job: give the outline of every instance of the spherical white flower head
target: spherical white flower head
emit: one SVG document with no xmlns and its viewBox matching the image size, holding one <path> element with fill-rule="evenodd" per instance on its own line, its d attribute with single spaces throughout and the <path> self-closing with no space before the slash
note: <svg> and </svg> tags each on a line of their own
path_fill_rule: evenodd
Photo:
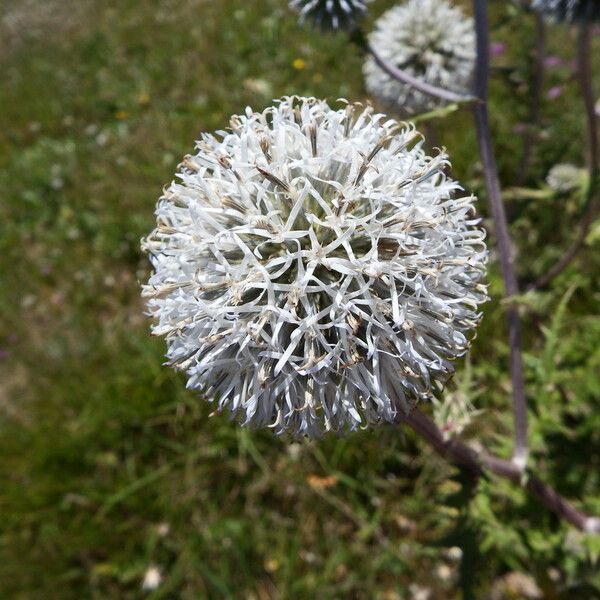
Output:
<svg viewBox="0 0 600 600">
<path fill-rule="evenodd" d="M 600 21 L 600 2 L 597 0 L 533 0 L 531 8 L 557 21 L 578 22 L 587 21 L 591 22 Z"/>
<path fill-rule="evenodd" d="M 452 374 L 452 361 L 465 353 L 479 317 L 478 306 L 486 297 L 484 232 L 477 227 L 472 196 L 455 196 L 461 186 L 445 175 L 446 156 L 428 157 L 423 153 L 420 133 L 354 104 L 335 111 L 321 100 L 294 97 L 283 99 L 260 114 L 250 111 L 231 119 L 231 131 L 202 135 L 195 154 L 184 157 L 176 181 L 167 187 L 157 206 L 157 227 L 143 243 L 155 270 L 144 290 L 150 312 L 157 320 L 152 333 L 167 336 L 169 364 L 187 372 L 189 388 L 202 390 L 220 409 L 230 409 L 245 424 L 312 436 L 327 430 L 351 430 L 368 423 L 391 421 Z"/>
<path fill-rule="evenodd" d="M 310 20 L 317 26 L 323 29 L 344 30 L 349 30 L 355 27 L 358 21 L 363 17 L 367 9 L 367 4 L 373 0 L 290 0 L 289 5 L 291 8 L 299 12 L 302 20 Z"/>
<path fill-rule="evenodd" d="M 546 180 L 547 185 L 554 191 L 560 193 L 568 192 L 583 186 L 586 181 L 587 171 L 569 163 L 560 163 L 552 167 L 548 173 Z"/>
<path fill-rule="evenodd" d="M 404 4 L 395 6 L 383 14 L 376 22 L 374 31 L 369 35 L 369 42 L 378 54 L 389 63 L 425 82 L 458 93 L 468 93 L 473 73 L 475 56 L 475 36 L 473 19 L 469 18 L 457 7 L 451 5 L 445 0 L 409 0 Z M 378 66 L 372 56 L 367 56 L 363 70 L 367 90 L 389 108 L 403 114 L 414 114 L 439 107 L 443 101 L 417 91 L 410 85 L 397 81 Z"/>
</svg>

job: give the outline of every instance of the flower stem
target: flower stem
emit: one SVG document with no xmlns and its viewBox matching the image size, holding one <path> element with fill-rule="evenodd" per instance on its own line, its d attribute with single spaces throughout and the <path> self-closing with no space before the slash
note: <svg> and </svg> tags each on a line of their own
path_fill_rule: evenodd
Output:
<svg viewBox="0 0 600 600">
<path fill-rule="evenodd" d="M 590 517 L 578 510 L 550 486 L 531 473 L 524 476 L 522 469 L 512 461 L 507 461 L 481 451 L 477 451 L 458 440 L 445 438 L 443 434 L 434 422 L 418 409 L 414 409 L 408 415 L 401 417 L 402 421 L 409 425 L 417 434 L 423 438 L 441 455 L 450 458 L 453 462 L 469 471 L 476 477 L 485 475 L 487 471 L 506 479 L 520 486 L 530 494 L 534 496 L 559 517 L 582 531 L 592 534 L 600 534 L 600 518 Z"/>
<path fill-rule="evenodd" d="M 586 196 L 586 205 L 579 226 L 577 237 L 559 260 L 543 275 L 537 279 L 530 289 L 539 289 L 545 287 L 568 266 L 584 244 L 598 209 L 598 202 L 597 195 L 599 183 L 600 153 L 598 131 L 598 119 L 595 112 L 595 100 L 592 83 L 591 49 L 591 29 L 587 23 L 582 23 L 579 30 L 577 59 L 578 63 L 578 77 L 585 108 L 589 143 L 589 181 Z"/>
<path fill-rule="evenodd" d="M 487 103 L 488 95 L 489 65 L 489 36 L 488 29 L 487 0 L 473 0 L 475 17 L 477 53 L 475 71 L 474 95 L 482 101 L 473 105 L 473 109 L 481 158 L 484 171 L 488 198 L 494 223 L 501 268 L 506 294 L 510 297 L 517 296 L 519 292 L 514 266 L 509 232 L 500 186 L 492 143 Z M 515 446 L 513 454 L 513 463 L 523 470 L 527 460 L 527 419 L 524 376 L 521 349 L 521 334 L 520 319 L 517 306 L 512 303 L 507 309 L 510 355 L 510 368 L 513 398 L 513 410 L 515 426 Z"/>
<path fill-rule="evenodd" d="M 368 41 L 364 40 L 363 42 L 366 52 L 370 53 L 378 66 L 394 79 L 411 86 L 415 89 L 427 95 L 450 102 L 457 102 L 461 103 L 476 102 L 477 98 L 472 96 L 459 94 L 427 83 L 399 69 L 394 65 L 386 61 L 374 48 Z"/>
</svg>

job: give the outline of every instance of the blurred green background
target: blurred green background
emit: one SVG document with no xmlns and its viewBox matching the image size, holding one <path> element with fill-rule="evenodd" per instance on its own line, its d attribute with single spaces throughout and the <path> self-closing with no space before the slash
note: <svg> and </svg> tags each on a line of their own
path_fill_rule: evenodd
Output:
<svg viewBox="0 0 600 600">
<path fill-rule="evenodd" d="M 222 128 L 247 105 L 260 110 L 282 94 L 365 100 L 359 51 L 342 35 L 321 35 L 301 26 L 282 0 L 2 0 L 0 14 L 0 598 L 47 599 L 116 598 L 365 599 L 600 598 L 599 541 L 570 529 L 515 487 L 493 478 L 476 483 L 440 458 L 410 432 L 389 427 L 339 438 L 299 442 L 238 428 L 225 415 L 209 417 L 211 405 L 185 390 L 185 379 L 163 366 L 164 341 L 150 337 L 138 289 L 150 271 L 138 241 L 154 227 L 153 204 L 200 132 Z M 555 193 L 545 183 L 546 173 L 559 162 L 585 167 L 586 138 L 582 108 L 573 66 L 574 32 L 565 27 L 548 26 L 549 60 L 532 164 L 524 186 L 542 193 L 513 192 L 529 110 L 534 20 L 507 1 L 492 3 L 493 78 L 491 112 L 497 150 L 522 280 L 531 281 L 556 259 L 574 236 L 582 201 L 579 192 Z M 531 426 L 532 467 L 581 508 L 600 515 L 600 225 L 597 221 L 581 255 L 546 291 L 524 298 L 525 355 Z M 501 280 L 492 254 L 490 301 L 470 359 L 464 361 L 442 404 L 431 409 L 439 423 L 502 454 L 510 456 L 512 430 Z M 470 114 L 463 109 L 427 125 L 431 140 L 448 148 L 456 177 L 480 196 L 480 212 L 490 226 Z M 376 0 L 366 26 L 393 3 Z M 600 52 L 595 52 L 595 74 L 600 76 Z"/>
</svg>

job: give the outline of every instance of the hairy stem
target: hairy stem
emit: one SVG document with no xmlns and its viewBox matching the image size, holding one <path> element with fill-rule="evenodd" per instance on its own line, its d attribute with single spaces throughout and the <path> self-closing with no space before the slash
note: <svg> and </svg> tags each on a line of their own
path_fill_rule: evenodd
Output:
<svg viewBox="0 0 600 600">
<path fill-rule="evenodd" d="M 560 518 L 566 521 L 578 529 L 587 533 L 600 534 L 600 518 L 590 517 L 578 510 L 550 486 L 533 474 L 524 475 L 522 470 L 512 461 L 507 461 L 481 451 L 478 451 L 455 439 L 446 439 L 443 434 L 434 422 L 417 408 L 401 419 L 423 438 L 440 454 L 448 458 L 477 477 L 485 475 L 489 472 L 506 479 L 521 487 L 530 494 L 535 497 Z"/>
<path fill-rule="evenodd" d="M 474 0 L 477 48 L 474 95 L 482 101 L 473 105 L 480 154 L 485 176 L 486 187 L 496 235 L 501 268 L 506 294 L 510 297 L 518 295 L 519 291 L 514 266 L 510 238 L 492 143 L 487 104 L 489 72 L 489 47 L 487 0 Z M 527 458 L 527 418 L 524 376 L 521 349 L 521 334 L 520 319 L 517 306 L 512 303 L 507 310 L 510 353 L 510 368 L 513 397 L 513 410 L 515 426 L 515 446 L 513 456 L 513 463 L 524 469 Z"/>
<path fill-rule="evenodd" d="M 589 143 L 588 159 L 589 163 L 589 181 L 586 193 L 586 205 L 579 226 L 577 237 L 563 255 L 547 272 L 537 279 L 530 289 L 539 289 L 545 287 L 569 265 L 584 244 L 598 209 L 598 186 L 600 155 L 598 131 L 598 119 L 595 112 L 595 100 L 592 82 L 591 49 L 591 27 L 584 22 L 580 27 L 578 39 L 578 78 L 585 109 Z"/>
</svg>

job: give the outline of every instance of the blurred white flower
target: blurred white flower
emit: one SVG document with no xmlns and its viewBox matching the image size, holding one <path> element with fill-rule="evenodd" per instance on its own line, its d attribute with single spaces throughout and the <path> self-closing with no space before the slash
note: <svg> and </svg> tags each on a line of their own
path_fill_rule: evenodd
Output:
<svg viewBox="0 0 600 600">
<path fill-rule="evenodd" d="M 455 7 L 445 0 L 409 0 L 403 4 L 395 6 L 386 12 L 376 21 L 374 30 L 369 37 L 369 42 L 378 54 L 389 63 L 424 82 L 458 93 L 468 93 L 473 73 L 475 56 L 475 36 L 473 20 L 465 15 L 459 7 Z M 410 85 L 397 81 L 378 66 L 372 56 L 368 56 L 363 67 L 366 89 L 386 106 L 402 114 L 412 114 L 433 109 L 441 105 L 443 101 L 420 92 Z"/>
<path fill-rule="evenodd" d="M 430 600 L 432 596 L 432 590 L 414 583 L 409 585 L 409 591 L 411 595 L 411 600 Z"/>
<path fill-rule="evenodd" d="M 600 21 L 600 2 L 597 0 L 533 0 L 531 8 L 552 18 L 557 21 L 577 22 L 586 21 Z"/>
<path fill-rule="evenodd" d="M 545 596 L 533 577 L 529 574 L 512 571 L 499 578 L 494 582 L 489 598 L 492 600 L 500 600 L 506 598 L 521 598 L 525 600 L 542 600 Z"/>
<path fill-rule="evenodd" d="M 261 94 L 269 98 L 271 97 L 271 86 L 270 82 L 264 79 L 258 79 L 248 78 L 243 81 L 243 85 L 247 90 L 257 94 Z"/>
<path fill-rule="evenodd" d="M 345 30 L 349 30 L 355 27 L 358 21 L 363 17 L 367 9 L 367 4 L 373 0 L 290 0 L 289 6 L 300 14 L 302 21 L 309 20 L 322 29 Z"/>
<path fill-rule="evenodd" d="M 454 574 L 453 570 L 449 566 L 445 564 L 441 564 L 436 567 L 435 572 L 436 577 L 442 582 L 446 582 L 453 578 Z"/>
<path fill-rule="evenodd" d="M 143 243 L 155 269 L 143 291 L 150 314 L 157 318 L 152 333 L 167 336 L 169 364 L 188 373 L 188 388 L 201 390 L 222 409 L 229 409 L 243 424 L 306 435 L 318 435 L 321 431 L 355 429 L 368 423 L 391 421 L 445 382 L 453 371 L 452 361 L 465 353 L 480 316 L 477 306 L 487 298 L 483 279 L 487 254 L 483 231 L 477 227 L 472 195 L 460 195 L 461 187 L 446 175 L 447 157 L 427 157 L 422 149 L 422 137 L 412 129 L 358 104 L 335 110 L 316 98 L 290 97 L 258 114 L 247 108 L 245 115 L 231 118 L 231 130 L 202 135 L 195 154 L 184 157 L 176 181 L 167 187 L 157 206 L 157 227 Z"/>
<path fill-rule="evenodd" d="M 287 446 L 287 452 L 291 460 L 295 462 L 299 459 L 302 452 L 302 445 L 298 443 L 292 443 Z"/>
<path fill-rule="evenodd" d="M 453 546 L 448 549 L 447 553 L 446 553 L 448 558 L 453 561 L 459 561 L 462 559 L 463 553 L 462 549 L 457 546 Z"/>
<path fill-rule="evenodd" d="M 563 193 L 582 187 L 586 180 L 587 176 L 586 170 L 567 163 L 560 163 L 552 167 L 548 173 L 546 180 L 547 185 L 556 192 Z"/>
<path fill-rule="evenodd" d="M 162 574 L 160 570 L 157 566 L 150 566 L 146 571 L 142 583 L 142 589 L 148 591 L 154 590 L 158 588 L 162 581 Z"/>
</svg>

